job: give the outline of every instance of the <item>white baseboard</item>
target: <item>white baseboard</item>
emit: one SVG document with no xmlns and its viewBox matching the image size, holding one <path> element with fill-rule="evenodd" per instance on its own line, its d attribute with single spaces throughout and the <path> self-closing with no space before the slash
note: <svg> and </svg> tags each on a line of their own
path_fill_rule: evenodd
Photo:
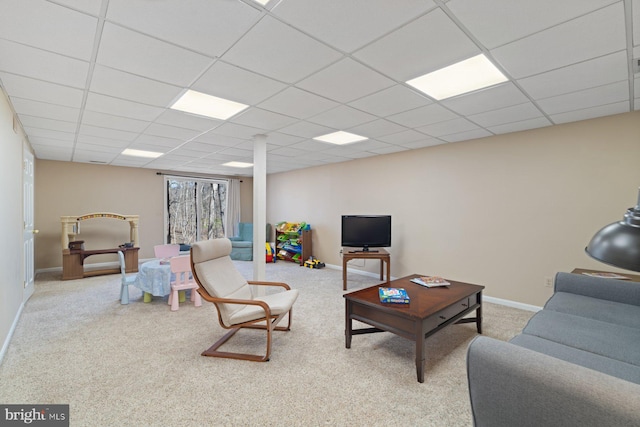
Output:
<svg viewBox="0 0 640 427">
<path fill-rule="evenodd" d="M 542 307 L 526 304 L 509 300 L 502 299 L 483 295 L 483 299 L 484 301 L 509 307 L 535 312 L 542 310 Z"/>
<path fill-rule="evenodd" d="M 536 312 L 542 310 L 542 307 L 532 305 L 504 299 L 483 295 L 483 300 L 487 302 L 524 310 L 529 311 Z M 349 272 L 357 274 L 364 275 L 370 277 L 378 278 L 380 274 L 351 268 Z M 326 264 L 326 267 L 337 270 L 342 270 L 341 266 Z M 396 279 L 392 275 L 391 280 Z"/>
<path fill-rule="evenodd" d="M 17 312 L 13 322 L 4 342 L 1 350 L 0 351 L 0 365 L 1 365 L 6 352 L 8 348 L 13 335 L 19 320 L 22 312 L 26 302 L 22 302 Z"/>
</svg>

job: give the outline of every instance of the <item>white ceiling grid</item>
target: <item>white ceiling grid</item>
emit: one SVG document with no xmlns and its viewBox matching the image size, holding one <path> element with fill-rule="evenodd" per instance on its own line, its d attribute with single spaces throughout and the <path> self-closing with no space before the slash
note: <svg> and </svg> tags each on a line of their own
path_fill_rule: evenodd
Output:
<svg viewBox="0 0 640 427">
<path fill-rule="evenodd" d="M 535 1 L 491 0 L 271 0 L 265 7 L 248 0 L 2 0 L 0 19 L 0 80 L 39 158 L 197 173 L 251 176 L 252 170 L 222 166 L 229 161 L 253 162 L 252 139 L 257 134 L 267 135 L 267 172 L 274 173 L 554 125 L 640 109 L 640 75 L 632 64 L 640 58 L 640 0 L 541 0 Z M 406 84 L 407 80 L 470 57 L 483 52 L 510 80 L 493 87 L 437 102 Z M 225 121 L 187 114 L 169 108 L 188 88 L 249 105 L 247 109 Z M 316 141 L 314 137 L 341 130 L 362 135 L 370 139 L 342 146 Z M 158 159 L 138 158 L 120 154 L 126 148 L 165 152 Z"/>
</svg>

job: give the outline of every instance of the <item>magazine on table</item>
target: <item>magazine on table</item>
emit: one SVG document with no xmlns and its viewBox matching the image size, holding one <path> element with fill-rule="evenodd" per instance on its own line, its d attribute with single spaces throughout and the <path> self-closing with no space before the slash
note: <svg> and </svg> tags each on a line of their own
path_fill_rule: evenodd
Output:
<svg viewBox="0 0 640 427">
<path fill-rule="evenodd" d="M 447 286 L 451 284 L 444 278 L 438 276 L 422 276 L 411 279 L 411 282 L 427 287 L 434 287 Z"/>
</svg>

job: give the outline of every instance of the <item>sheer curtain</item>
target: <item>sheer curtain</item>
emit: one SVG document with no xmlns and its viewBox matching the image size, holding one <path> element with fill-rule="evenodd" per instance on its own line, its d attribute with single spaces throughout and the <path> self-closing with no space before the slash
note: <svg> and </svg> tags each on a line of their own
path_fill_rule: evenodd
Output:
<svg viewBox="0 0 640 427">
<path fill-rule="evenodd" d="M 230 179 L 229 182 L 227 197 L 228 207 L 228 211 L 226 217 L 226 221 L 225 228 L 227 237 L 237 236 L 239 233 L 238 226 L 241 217 L 240 206 L 240 183 L 239 179 Z"/>
</svg>

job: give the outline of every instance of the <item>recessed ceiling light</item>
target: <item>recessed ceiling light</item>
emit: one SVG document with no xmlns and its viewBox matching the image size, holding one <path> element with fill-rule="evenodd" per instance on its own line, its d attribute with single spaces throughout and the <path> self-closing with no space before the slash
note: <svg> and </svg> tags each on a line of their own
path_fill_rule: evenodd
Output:
<svg viewBox="0 0 640 427">
<path fill-rule="evenodd" d="M 251 163 L 241 162 L 235 161 L 232 161 L 222 164 L 222 166 L 234 167 L 239 168 L 244 168 L 251 167 L 254 165 Z"/>
<path fill-rule="evenodd" d="M 120 154 L 131 156 L 150 158 L 156 158 L 161 156 L 165 153 L 140 150 L 132 149 L 126 149 Z"/>
<path fill-rule="evenodd" d="M 405 82 L 437 100 L 440 100 L 466 93 L 494 85 L 509 80 L 493 64 L 483 53 L 476 56 Z"/>
<path fill-rule="evenodd" d="M 248 107 L 248 105 L 228 100 L 192 90 L 188 90 L 169 108 L 190 113 L 217 119 L 225 120 L 233 116 Z"/>
<path fill-rule="evenodd" d="M 334 144 L 341 145 L 347 144 L 360 141 L 369 139 L 366 137 L 347 132 L 341 131 L 319 136 L 312 139 Z"/>
<path fill-rule="evenodd" d="M 271 0 L 253 0 L 256 2 L 264 6 Z"/>
</svg>

